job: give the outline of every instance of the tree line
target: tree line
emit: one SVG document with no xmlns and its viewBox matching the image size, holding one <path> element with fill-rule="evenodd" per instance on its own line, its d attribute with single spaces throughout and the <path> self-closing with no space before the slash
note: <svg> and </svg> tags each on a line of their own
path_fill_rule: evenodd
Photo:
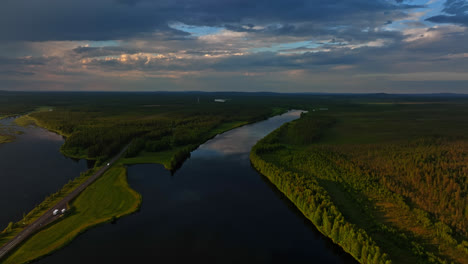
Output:
<svg viewBox="0 0 468 264">
<path fill-rule="evenodd" d="M 59 133 L 67 137 L 61 148 L 62 153 L 70 157 L 98 160 L 98 164 L 110 158 L 117 153 L 126 145 L 130 143 L 126 153 L 126 157 L 134 157 L 143 151 L 155 152 L 178 148 L 179 150 L 172 158 L 171 164 L 175 167 L 188 157 L 189 153 L 198 145 L 212 137 L 216 128 L 225 123 L 234 122 L 252 122 L 266 118 L 272 114 L 272 109 L 259 106 L 252 104 L 236 111 L 232 106 L 222 107 L 211 105 L 200 107 L 196 106 L 159 110 L 154 115 L 147 109 L 138 109 L 133 113 L 124 112 L 120 113 L 116 109 L 110 110 L 103 109 L 99 111 L 93 108 L 58 108 L 52 111 L 37 112 L 30 114 L 40 125 L 48 129 Z"/>
<path fill-rule="evenodd" d="M 387 254 L 382 263 L 401 256 L 394 252 L 404 251 L 418 263 L 446 263 L 447 252 L 462 260 L 468 253 L 468 243 L 466 239 L 467 201 L 466 189 L 467 163 L 466 156 L 468 143 L 462 140 L 449 140 L 445 138 L 432 138 L 382 144 L 320 144 L 321 136 L 337 121 L 328 116 L 312 115 L 305 115 L 300 119 L 284 125 L 257 143 L 251 153 L 252 164 L 263 174 L 269 178 L 319 229 L 362 263 L 369 263 L 369 257 L 363 258 L 364 254 L 358 254 L 356 248 L 378 247 L 380 255 L 384 250 Z M 426 244 L 421 244 L 416 234 L 401 229 L 403 222 L 392 225 L 382 222 L 380 216 L 383 211 L 377 207 L 377 203 L 390 204 L 394 209 L 392 217 L 411 218 L 417 228 L 424 227 L 432 238 L 442 246 L 436 253 Z M 330 186 L 339 187 L 339 192 L 345 193 L 349 203 L 354 203 L 360 223 L 355 218 L 343 215 L 338 209 L 329 193 Z M 338 236 L 333 228 L 336 221 L 342 225 L 348 224 L 344 231 L 350 233 L 349 238 Z M 355 237 L 357 233 L 361 234 L 360 238 Z M 384 249 L 380 245 L 387 245 Z"/>
<path fill-rule="evenodd" d="M 260 141 L 252 150 L 250 156 L 253 165 L 260 173 L 264 175 L 281 191 L 290 199 L 317 228 L 320 232 L 330 238 L 355 258 L 362 263 L 382 263 L 387 264 L 392 263 L 390 259 L 364 230 L 346 221 L 340 211 L 336 208 L 327 192 L 323 189 L 315 179 L 308 177 L 304 177 L 297 173 L 285 170 L 277 166 L 262 159 L 260 153 L 266 153 L 268 146 L 264 149 L 264 142 Z"/>
</svg>

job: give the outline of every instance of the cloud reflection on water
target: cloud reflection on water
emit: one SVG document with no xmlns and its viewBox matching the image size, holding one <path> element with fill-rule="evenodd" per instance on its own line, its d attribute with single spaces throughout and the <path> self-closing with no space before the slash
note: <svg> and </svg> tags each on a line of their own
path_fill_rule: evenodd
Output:
<svg viewBox="0 0 468 264">
<path fill-rule="evenodd" d="M 192 153 L 192 157 L 203 158 L 212 158 L 218 156 L 245 154 L 244 156 L 248 157 L 250 150 L 256 142 L 283 124 L 299 118 L 301 113 L 306 111 L 298 110 L 292 110 L 282 115 L 273 117 L 267 120 L 235 129 L 219 135 L 213 139 L 200 146 L 197 150 Z"/>
</svg>

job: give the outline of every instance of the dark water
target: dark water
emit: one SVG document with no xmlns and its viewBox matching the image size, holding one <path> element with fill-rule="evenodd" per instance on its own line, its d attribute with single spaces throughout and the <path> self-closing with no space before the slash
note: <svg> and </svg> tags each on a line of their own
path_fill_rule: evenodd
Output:
<svg viewBox="0 0 468 264">
<path fill-rule="evenodd" d="M 139 213 L 119 219 L 116 224 L 107 224 L 88 231 L 80 236 L 65 248 L 39 261 L 39 263 L 210 263 L 354 263 L 353 259 L 322 236 L 295 208 L 291 203 L 251 167 L 248 156 L 250 149 L 256 141 L 284 123 L 298 117 L 299 112 L 295 111 L 288 114 L 227 132 L 209 141 L 193 152 L 191 157 L 173 176 L 160 165 L 136 165 L 128 167 L 128 176 L 130 185 L 143 195 L 143 204 Z"/>
<path fill-rule="evenodd" d="M 66 158 L 60 154 L 59 149 L 64 141 L 61 136 L 41 128 L 33 127 L 24 128 L 16 126 L 13 122 L 14 118 L 9 118 L 0 120 L 0 124 L 9 131 L 21 131 L 25 133 L 21 135 L 15 135 L 17 139 L 13 142 L 0 144 L 0 229 L 3 230 L 10 221 L 17 221 L 21 219 L 24 213 L 27 213 L 43 200 L 46 196 L 59 190 L 65 183 L 74 178 L 87 169 L 87 164 L 85 160 L 77 161 Z"/>
</svg>

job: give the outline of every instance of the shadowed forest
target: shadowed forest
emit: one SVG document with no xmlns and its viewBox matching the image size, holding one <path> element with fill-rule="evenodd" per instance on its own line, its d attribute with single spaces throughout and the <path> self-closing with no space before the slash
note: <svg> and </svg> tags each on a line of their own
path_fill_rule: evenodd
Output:
<svg viewBox="0 0 468 264">
<path fill-rule="evenodd" d="M 164 165 L 169 169 L 175 169 L 189 154 L 193 149 L 218 133 L 245 124 L 261 120 L 283 112 L 288 108 L 289 101 L 294 101 L 297 96 L 291 96 L 291 100 L 285 100 L 273 94 L 265 97 L 260 94 L 250 96 L 239 93 L 118 93 L 109 94 L 103 93 L 15 93 L 3 92 L 0 98 L 0 116 L 10 116 L 29 113 L 15 121 L 22 125 L 36 124 L 66 137 L 66 141 L 60 150 L 67 157 L 96 160 L 98 166 L 121 150 L 125 145 L 130 144 L 125 157 L 132 158 L 140 155 L 146 163 L 151 157 L 151 153 L 166 151 L 168 152 Z M 228 99 L 228 103 L 215 103 L 214 99 L 219 97 Z M 131 163 L 138 163 L 137 159 L 132 159 Z"/>
</svg>

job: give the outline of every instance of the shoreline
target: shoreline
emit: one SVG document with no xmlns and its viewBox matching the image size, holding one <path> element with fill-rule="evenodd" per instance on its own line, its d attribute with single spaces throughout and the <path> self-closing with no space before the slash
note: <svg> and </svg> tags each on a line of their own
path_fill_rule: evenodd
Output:
<svg viewBox="0 0 468 264">
<path fill-rule="evenodd" d="M 364 256 L 367 260 L 371 257 L 375 263 L 380 263 L 387 264 L 392 262 L 386 253 L 382 251 L 372 238 L 363 230 L 345 220 L 343 216 L 333 203 L 329 194 L 318 182 L 313 179 L 308 181 L 308 185 L 300 185 L 312 193 L 315 193 L 312 200 L 306 201 L 304 197 L 297 197 L 290 193 L 286 188 L 298 188 L 299 184 L 295 182 L 299 176 L 297 173 L 288 171 L 262 158 L 258 150 L 263 147 L 272 148 L 270 151 L 279 146 L 270 145 L 266 143 L 268 137 L 274 137 L 284 126 L 284 125 L 272 132 L 254 145 L 250 153 L 249 157 L 251 164 L 259 174 L 263 176 L 297 208 L 302 214 L 306 218 L 310 221 L 321 234 L 338 246 L 360 263 L 366 263 L 361 254 L 361 250 L 355 252 L 353 244 L 349 241 L 357 241 L 359 237 L 364 240 L 362 246 L 368 248 L 369 256 Z M 329 211 L 328 215 L 340 220 L 331 223 L 327 216 L 322 218 L 322 210 Z M 344 233 L 349 235 L 344 241 L 339 240 L 334 234 L 334 230 L 340 234 Z M 307 208 L 302 208 L 307 205 Z"/>
<path fill-rule="evenodd" d="M 122 166 L 123 172 L 125 172 L 125 190 L 134 194 L 134 196 L 136 203 L 134 207 L 126 211 L 119 214 L 119 213 L 101 221 L 86 225 L 82 228 L 78 228 L 72 238 L 71 238 L 49 251 L 37 257 L 31 258 L 25 262 L 29 262 L 45 256 L 49 255 L 70 243 L 75 238 L 81 234 L 94 227 L 134 213 L 138 211 L 141 205 L 143 199 L 140 193 L 137 192 L 130 187 L 127 180 L 127 170 L 123 165 L 150 164 L 162 164 L 167 170 L 167 166 L 162 162 L 154 161 L 150 163 L 146 162 L 142 163 L 126 163 L 125 158 L 120 157 L 112 167 Z M 250 122 L 242 122 L 237 125 L 219 131 L 215 129 L 216 133 L 215 133 L 201 143 L 190 149 L 187 156 L 179 162 L 177 164 L 178 168 L 188 159 L 191 152 L 197 149 L 201 145 L 219 135 L 229 131 L 246 125 L 253 124 L 266 120 L 272 117 L 281 115 L 291 110 L 292 109 L 282 109 L 281 113 L 275 112 L 264 118 Z M 7 256 L 4 263 L 9 263 L 8 260 L 26 244 L 30 240 L 41 233 L 43 231 L 49 230 L 62 221 L 66 220 L 66 217 L 58 222 L 52 223 L 32 236 L 20 245 Z M 66 137 L 61 131 L 55 131 L 41 125 L 39 121 L 27 114 L 27 118 L 34 121 L 34 124 L 39 127 L 47 130 L 58 135 Z M 87 188 L 71 202 L 70 200 L 70 204 L 73 205 L 74 201 L 80 198 L 88 188 Z M 60 153 L 66 157 L 75 158 L 63 152 L 61 146 Z M 103 174 L 97 181 L 92 183 L 90 186 L 97 184 L 95 183 L 106 176 Z M 225 123 L 219 125 L 221 126 L 227 124 Z M 57 192 L 61 192 L 62 188 Z M 35 210 L 33 209 L 30 213 Z"/>
</svg>

